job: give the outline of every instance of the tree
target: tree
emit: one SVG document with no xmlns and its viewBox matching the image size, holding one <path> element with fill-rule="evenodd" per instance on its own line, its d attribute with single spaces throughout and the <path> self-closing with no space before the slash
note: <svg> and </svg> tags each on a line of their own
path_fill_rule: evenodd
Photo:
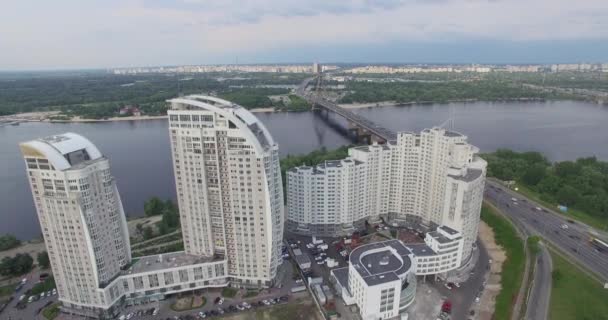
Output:
<svg viewBox="0 0 608 320">
<path fill-rule="evenodd" d="M 565 185 L 558 191 L 556 195 L 556 199 L 558 202 L 560 204 L 568 206 L 572 206 L 576 204 L 578 201 L 580 197 L 579 191 L 573 187 L 569 185 Z"/>
<path fill-rule="evenodd" d="M 143 236 L 145 240 L 152 238 L 154 235 L 153 229 L 149 226 L 148 226 L 143 229 Z"/>
<path fill-rule="evenodd" d="M 21 275 L 28 272 L 32 269 L 33 265 L 33 258 L 28 254 L 19 253 L 14 257 L 4 257 L 0 263 L 0 274 L 7 276 L 16 276 Z"/>
<path fill-rule="evenodd" d="M 164 205 L 163 201 L 157 197 L 153 197 L 144 203 L 144 212 L 146 216 L 150 216 L 159 215 L 163 213 Z"/>
<path fill-rule="evenodd" d="M 8 234 L 0 236 L 0 251 L 3 251 L 11 249 L 16 247 L 20 245 L 21 243 L 15 236 L 10 234 Z"/>
<path fill-rule="evenodd" d="M 565 177 L 577 175 L 580 171 L 580 167 L 575 163 L 571 161 L 564 161 L 555 164 L 555 173 L 560 177 L 565 178 Z"/>
<path fill-rule="evenodd" d="M 50 262 L 48 254 L 46 251 L 44 251 L 37 254 L 37 261 L 39 266 L 44 269 L 46 269 L 50 266 Z"/>
<path fill-rule="evenodd" d="M 545 176 L 546 172 L 546 167 L 542 164 L 538 163 L 531 166 L 527 169 L 522 177 L 523 182 L 528 185 L 533 186 L 537 185 Z"/>
</svg>

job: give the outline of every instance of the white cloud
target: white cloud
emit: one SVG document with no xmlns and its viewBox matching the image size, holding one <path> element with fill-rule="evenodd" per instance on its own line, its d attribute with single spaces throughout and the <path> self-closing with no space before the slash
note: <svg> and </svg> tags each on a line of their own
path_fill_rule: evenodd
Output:
<svg viewBox="0 0 608 320">
<path fill-rule="evenodd" d="M 31 0 L 11 0 L 0 7 L 0 69 L 7 68 L 54 66 L 97 66 L 183 63 L 184 59 L 197 59 L 200 63 L 226 55 L 263 53 L 268 51 L 310 46 L 370 45 L 412 41 L 421 42 L 454 41 L 470 39 L 482 39 L 503 41 L 527 41 L 608 39 L 608 3 L 604 0 L 499 0 L 493 1 L 471 0 L 367 0 L 346 1 L 258 0 L 252 1 L 222 0 L 110 0 L 103 2 L 64 0 L 42 3 Z"/>
</svg>

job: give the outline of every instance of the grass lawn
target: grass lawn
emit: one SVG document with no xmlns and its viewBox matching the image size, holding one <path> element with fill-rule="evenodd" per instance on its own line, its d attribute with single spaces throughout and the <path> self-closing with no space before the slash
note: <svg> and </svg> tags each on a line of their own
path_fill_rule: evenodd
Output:
<svg viewBox="0 0 608 320">
<path fill-rule="evenodd" d="M 244 295 L 243 297 L 246 298 L 254 297 L 258 295 L 261 292 L 258 290 L 248 290 Z"/>
<path fill-rule="evenodd" d="M 517 192 L 522 194 L 527 197 L 560 214 L 568 218 L 572 218 L 574 219 L 601 230 L 608 230 L 608 223 L 606 220 L 602 219 L 589 215 L 586 213 L 572 208 L 568 208 L 568 211 L 565 213 L 558 210 L 556 203 L 550 203 L 546 201 L 540 199 L 540 196 L 534 191 L 528 188 L 519 182 L 517 185 L 518 190 Z"/>
<path fill-rule="evenodd" d="M 318 312 L 318 310 L 310 299 L 299 300 L 293 301 L 287 304 L 277 305 L 267 308 L 256 310 L 255 315 L 255 320 L 281 320 L 285 319 L 296 320 L 307 320 L 322 319 Z"/>
<path fill-rule="evenodd" d="M 13 284 L 9 285 L 0 287 L 0 297 L 9 296 L 15 292 L 15 288 L 17 284 Z"/>
<path fill-rule="evenodd" d="M 522 283 L 525 265 L 525 254 L 523 240 L 519 238 L 512 223 L 495 211 L 491 207 L 484 203 L 481 214 L 482 220 L 492 228 L 494 232 L 496 243 L 500 245 L 506 252 L 507 258 L 502 266 L 501 281 L 501 290 L 496 299 L 494 320 L 507 320 L 511 318 L 512 308 Z"/>
<path fill-rule="evenodd" d="M 234 288 L 226 287 L 222 289 L 222 293 L 221 293 L 223 297 L 232 298 L 237 294 L 238 290 Z"/>
<path fill-rule="evenodd" d="M 46 308 L 42 311 L 43 316 L 47 319 L 50 320 L 54 319 L 58 316 L 59 312 L 60 303 L 55 303 Z"/>
<path fill-rule="evenodd" d="M 555 320 L 568 320 L 572 319 L 583 320 L 608 320 L 608 289 L 603 289 L 602 285 L 585 274 L 575 266 L 559 255 L 551 251 L 553 261 L 554 277 L 552 287 L 549 315 L 548 319 Z M 559 274 L 556 279 L 555 272 Z"/>
</svg>

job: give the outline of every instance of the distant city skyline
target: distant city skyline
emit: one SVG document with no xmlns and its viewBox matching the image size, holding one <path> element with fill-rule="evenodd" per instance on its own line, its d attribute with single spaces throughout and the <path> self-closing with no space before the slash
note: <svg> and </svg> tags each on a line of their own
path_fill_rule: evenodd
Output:
<svg viewBox="0 0 608 320">
<path fill-rule="evenodd" d="M 111 0 L 98 2 L 67 0 L 43 2 L 8 0 L 0 6 L 1 70 L 89 69 L 175 65 L 246 63 L 330 62 L 417 63 L 557 63 L 598 62 L 608 61 L 608 3 L 602 0 L 589 0 L 575 3 L 565 0 L 470 1 L 466 0 L 371 0 L 333 1 L 257 0 L 248 2 L 211 0 Z"/>
</svg>

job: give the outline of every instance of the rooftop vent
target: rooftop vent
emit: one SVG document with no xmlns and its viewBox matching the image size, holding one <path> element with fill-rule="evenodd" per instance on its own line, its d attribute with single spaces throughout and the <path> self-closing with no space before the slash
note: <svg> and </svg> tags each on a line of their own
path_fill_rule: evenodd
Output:
<svg viewBox="0 0 608 320">
<path fill-rule="evenodd" d="M 383 266 L 385 266 L 389 264 L 389 257 L 387 256 L 383 256 L 380 260 L 379 264 Z"/>
</svg>

